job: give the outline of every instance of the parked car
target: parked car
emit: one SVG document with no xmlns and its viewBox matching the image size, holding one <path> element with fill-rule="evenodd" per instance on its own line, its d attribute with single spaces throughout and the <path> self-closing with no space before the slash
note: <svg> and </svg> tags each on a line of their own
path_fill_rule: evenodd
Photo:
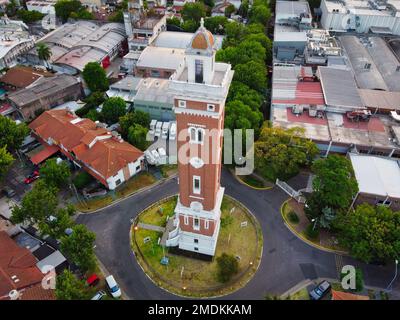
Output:
<svg viewBox="0 0 400 320">
<path fill-rule="evenodd" d="M 152 151 L 146 150 L 144 153 L 146 159 L 149 164 L 154 165 L 155 165 L 155 161 L 156 162 L 154 157 L 151 152 Z"/>
<path fill-rule="evenodd" d="M 6 185 L 3 189 L 3 193 L 9 198 L 11 198 L 16 195 L 16 192 L 14 190 L 7 186 Z"/>
<path fill-rule="evenodd" d="M 156 123 L 157 125 L 157 120 L 153 119 L 152 121 L 151 119 L 150 126 L 150 131 L 149 129 L 150 134 L 154 134 L 155 133 Z"/>
<path fill-rule="evenodd" d="M 170 127 L 169 130 L 169 139 L 171 140 L 175 140 L 176 138 L 176 122 L 172 122 Z"/>
<path fill-rule="evenodd" d="M 157 149 L 158 155 L 159 153 L 159 158 L 158 163 L 161 164 L 166 164 L 167 162 L 167 157 L 166 150 L 162 147 L 161 147 Z"/>
<path fill-rule="evenodd" d="M 162 129 L 162 133 L 161 138 L 163 139 L 167 139 L 168 137 L 169 128 L 170 124 L 169 122 L 163 122 Z"/>
<path fill-rule="evenodd" d="M 161 133 L 163 122 L 158 122 L 156 123 L 155 132 L 155 136 L 159 137 L 161 134 Z"/>
<path fill-rule="evenodd" d="M 90 286 L 95 286 L 99 283 L 100 279 L 99 278 L 96 274 L 93 274 L 87 278 L 86 283 Z"/>
<path fill-rule="evenodd" d="M 115 298 L 119 298 L 121 295 L 122 294 L 120 289 L 116 281 L 112 275 L 111 275 L 107 277 L 106 278 L 105 280 L 108 287 L 112 296 Z"/>
<path fill-rule="evenodd" d="M 106 297 L 106 292 L 101 290 L 97 292 L 91 299 L 92 300 L 101 300 L 105 295 Z"/>
<path fill-rule="evenodd" d="M 159 164 L 160 156 L 158 152 L 156 151 L 158 150 L 152 150 L 151 153 L 154 159 L 154 164 L 157 165 Z"/>
<path fill-rule="evenodd" d="M 316 287 L 312 290 L 309 293 L 311 299 L 314 300 L 319 300 L 321 299 L 329 293 L 331 289 L 331 286 L 329 282 L 325 280 L 325 281 L 322 282 Z"/>
<path fill-rule="evenodd" d="M 40 177 L 39 173 L 40 172 L 35 170 L 34 172 L 27 177 L 25 178 L 24 182 L 25 184 L 29 184 L 36 180 Z"/>
</svg>

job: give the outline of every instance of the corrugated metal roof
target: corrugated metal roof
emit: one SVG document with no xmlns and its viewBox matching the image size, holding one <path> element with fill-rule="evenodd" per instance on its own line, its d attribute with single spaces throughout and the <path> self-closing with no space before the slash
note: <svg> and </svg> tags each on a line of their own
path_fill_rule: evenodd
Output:
<svg viewBox="0 0 400 320">
<path fill-rule="evenodd" d="M 359 95 L 357 87 L 352 73 L 347 70 L 343 70 L 334 68 L 326 67 L 319 67 L 318 69 L 319 77 L 321 81 L 322 87 L 326 104 L 332 106 L 336 107 L 355 108 L 362 108 L 363 104 Z"/>
</svg>

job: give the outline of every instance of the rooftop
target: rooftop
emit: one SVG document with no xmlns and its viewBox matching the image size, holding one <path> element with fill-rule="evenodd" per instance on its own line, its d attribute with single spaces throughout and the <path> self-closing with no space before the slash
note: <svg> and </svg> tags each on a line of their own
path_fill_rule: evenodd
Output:
<svg viewBox="0 0 400 320">
<path fill-rule="evenodd" d="M 42 78 L 37 81 L 33 87 L 22 89 L 17 92 L 11 93 L 8 97 L 11 101 L 15 103 L 18 107 L 22 107 L 28 104 L 37 100 L 42 99 L 49 96 L 54 95 L 62 91 L 67 87 L 73 86 L 79 82 L 76 78 L 65 74 L 61 74 L 50 78 Z"/>
<path fill-rule="evenodd" d="M 141 68 L 141 67 L 148 68 L 176 70 L 183 65 L 185 57 L 185 50 L 183 49 L 170 48 L 160 47 L 147 46 L 143 51 L 140 56 L 137 62 L 136 67 Z"/>
<path fill-rule="evenodd" d="M 311 13 L 309 5 L 307 1 L 276 1 L 276 17 L 278 18 L 279 15 L 299 16 L 302 14 L 306 14 L 311 15 Z"/>
<path fill-rule="evenodd" d="M 349 155 L 351 160 L 356 178 L 358 182 L 360 192 L 373 195 L 387 196 L 396 198 L 400 198 L 400 169 L 398 160 L 394 159 L 374 156 L 351 153 Z"/>
<path fill-rule="evenodd" d="M 180 49 L 186 49 L 189 45 L 193 37 L 193 33 L 168 31 L 163 31 L 158 35 L 152 43 L 151 46 L 160 47 Z M 221 49 L 224 36 L 218 35 L 214 35 L 215 45 L 216 49 Z"/>
<path fill-rule="evenodd" d="M 319 67 L 318 72 L 322 87 L 326 104 L 333 107 L 356 108 L 361 108 L 363 107 L 353 75 L 347 70 L 338 69 L 329 67 Z"/>
<path fill-rule="evenodd" d="M 133 162 L 143 155 L 141 151 L 120 138 L 115 136 L 101 125 L 96 123 L 89 119 L 82 119 L 67 110 L 54 110 L 46 111 L 32 122 L 28 125 L 36 134 L 46 141 L 50 138 L 67 149 L 69 153 L 74 154 L 77 159 L 93 170 L 104 180 L 114 175 L 129 163 Z"/>
<path fill-rule="evenodd" d="M 141 81 L 138 87 L 138 91 L 135 97 L 135 101 L 144 101 L 156 103 L 162 105 L 173 105 L 174 99 L 174 95 L 170 89 L 170 80 L 166 79 L 152 78 L 146 78 Z"/>
<path fill-rule="evenodd" d="M 34 83 L 39 79 L 44 76 L 52 76 L 54 74 L 37 70 L 30 67 L 24 66 L 16 66 L 11 68 L 0 78 L 0 82 L 10 85 L 17 88 L 24 88 Z"/>
</svg>

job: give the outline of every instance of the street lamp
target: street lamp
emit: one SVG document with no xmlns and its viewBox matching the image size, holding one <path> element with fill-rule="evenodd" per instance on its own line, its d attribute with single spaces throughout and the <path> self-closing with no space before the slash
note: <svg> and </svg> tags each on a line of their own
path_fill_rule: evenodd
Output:
<svg viewBox="0 0 400 320">
<path fill-rule="evenodd" d="M 395 263 L 395 273 L 394 277 L 389 284 L 386 289 L 387 292 L 389 292 L 393 289 L 391 288 L 393 283 L 397 277 L 398 269 L 398 264 L 399 262 L 396 258 Z"/>
<path fill-rule="evenodd" d="M 312 231 L 313 229 L 314 231 L 318 218 L 313 218 L 315 219 L 311 219 L 311 222 L 315 223 L 313 225 Z"/>
</svg>

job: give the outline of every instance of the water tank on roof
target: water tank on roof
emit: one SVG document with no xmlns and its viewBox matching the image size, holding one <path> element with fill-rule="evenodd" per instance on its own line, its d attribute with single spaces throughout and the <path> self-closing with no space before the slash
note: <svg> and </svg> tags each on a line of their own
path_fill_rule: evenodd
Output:
<svg viewBox="0 0 400 320">
<path fill-rule="evenodd" d="M 19 292 L 16 290 L 12 290 L 9 292 L 9 296 L 10 300 L 17 300 L 19 297 Z"/>
</svg>

